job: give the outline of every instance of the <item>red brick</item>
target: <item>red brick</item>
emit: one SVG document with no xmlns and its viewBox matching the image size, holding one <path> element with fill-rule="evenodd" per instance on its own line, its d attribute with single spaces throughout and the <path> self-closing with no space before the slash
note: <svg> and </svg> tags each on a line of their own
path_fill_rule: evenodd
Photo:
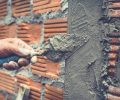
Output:
<svg viewBox="0 0 120 100">
<path fill-rule="evenodd" d="M 119 10 L 115 9 L 109 9 L 108 12 L 108 16 L 111 17 L 120 17 L 120 10 L 118 9 Z"/>
<path fill-rule="evenodd" d="M 109 2 L 108 8 L 120 8 L 120 1 L 116 1 L 118 2 Z"/>
<path fill-rule="evenodd" d="M 29 44 L 34 44 L 32 43 L 38 44 L 40 40 L 40 35 L 41 29 L 40 24 L 30 24 L 26 23 L 22 23 L 18 25 L 17 29 L 17 33 L 18 35 L 16 36 Z"/>
<path fill-rule="evenodd" d="M 63 100 L 63 89 L 52 86 L 48 85 L 45 85 L 46 89 L 45 90 L 45 100 Z"/>
<path fill-rule="evenodd" d="M 48 12 L 52 12 L 60 10 L 61 6 L 60 8 L 60 0 L 46 0 L 42 1 L 38 0 L 33 0 L 33 11 L 35 14 L 39 14 Z"/>
<path fill-rule="evenodd" d="M 49 19 L 45 21 L 44 26 L 44 39 L 45 41 L 54 36 L 55 35 L 59 34 L 63 35 L 61 34 L 66 34 L 67 32 L 67 18 L 57 18 L 53 19 Z"/>
<path fill-rule="evenodd" d="M 30 84 L 32 80 L 31 79 L 21 75 L 16 75 L 18 85 L 21 84 L 23 84 L 30 85 Z"/>
<path fill-rule="evenodd" d="M 1 25 L 0 28 L 0 39 L 8 38 L 12 38 L 16 37 L 16 24 L 13 24 L 9 25 Z"/>
<path fill-rule="evenodd" d="M 108 58 L 111 59 L 117 59 L 118 55 L 117 53 L 108 53 Z"/>
<path fill-rule="evenodd" d="M 36 82 L 32 82 L 30 86 L 30 92 L 29 99 L 38 100 L 40 100 L 41 92 L 42 85 L 41 84 Z"/>
<path fill-rule="evenodd" d="M 113 52 L 117 52 L 119 50 L 119 46 L 114 45 L 110 45 L 110 51 Z"/>
<path fill-rule="evenodd" d="M 7 0 L 1 0 L 0 3 L 0 18 L 2 18 L 6 16 L 7 14 Z"/>
<path fill-rule="evenodd" d="M 11 76 L 8 74 L 2 71 L 0 71 L 0 77 L 1 75 L 0 82 L 0 89 L 12 94 L 15 94 L 16 92 L 16 78 Z"/>
<path fill-rule="evenodd" d="M 0 100 L 5 100 L 5 98 L 4 94 L 0 93 Z"/>
<path fill-rule="evenodd" d="M 56 79 L 56 77 L 57 79 L 60 73 L 60 64 L 59 63 L 55 63 L 44 58 L 39 56 L 38 59 L 37 63 L 33 64 L 32 67 L 32 73 L 40 76 L 40 75 L 45 77 L 54 78 Z"/>
<path fill-rule="evenodd" d="M 30 5 L 30 0 L 20 1 L 22 0 L 13 0 L 13 4 L 12 2 L 13 6 L 13 16 L 15 16 L 16 17 L 29 15 L 31 10 Z"/>
</svg>

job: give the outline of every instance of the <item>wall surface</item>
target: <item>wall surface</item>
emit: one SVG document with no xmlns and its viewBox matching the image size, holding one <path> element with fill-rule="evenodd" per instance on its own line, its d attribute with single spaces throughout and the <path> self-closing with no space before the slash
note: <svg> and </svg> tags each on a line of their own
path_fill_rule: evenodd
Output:
<svg viewBox="0 0 120 100">
<path fill-rule="evenodd" d="M 68 1 L 66 0 L 46 0 L 42 1 L 36 0 L 27 0 L 23 1 L 19 0 L 1 0 L 0 3 L 1 7 L 0 8 L 3 13 L 5 12 L 5 14 L 0 14 L 0 39 L 9 38 L 19 38 L 21 39 L 30 45 L 34 48 L 38 48 L 38 47 L 42 46 L 42 44 L 50 38 L 57 34 L 67 33 L 67 23 L 68 5 Z M 7 95 L 7 92 L 13 95 L 15 93 L 14 89 L 16 89 L 13 84 L 17 84 L 19 85 L 20 83 L 25 84 L 29 86 L 31 90 L 29 97 L 29 98 L 38 100 L 38 98 L 42 100 L 46 100 L 47 98 L 59 100 L 57 99 L 63 99 L 64 78 L 64 70 L 65 66 L 64 64 L 65 62 L 63 61 L 59 63 L 55 63 L 44 58 L 40 56 L 38 56 L 38 62 L 34 65 L 30 65 L 21 69 L 18 71 L 9 71 L 3 68 L 1 68 L 1 74 L 4 78 L 9 76 L 8 81 L 9 81 L 7 85 L 10 87 L 6 87 L 4 84 L 7 80 L 5 79 L 1 80 L 0 83 L 0 88 L 5 92 L 1 92 L 5 95 L 6 99 L 8 97 L 9 100 L 12 100 L 16 98 L 16 93 L 12 99 L 10 99 L 9 95 Z M 34 97 L 37 95 L 31 93 L 35 91 L 34 89 L 36 89 L 38 97 Z M 14 79 L 12 85 L 10 85 L 12 79 Z M 52 88 L 51 94 L 52 92 L 52 97 L 49 93 Z M 45 70 L 45 72 L 41 71 Z M 51 85 L 53 86 L 51 89 Z M 17 83 L 16 82 L 15 80 L 17 80 Z M 45 85 L 42 84 L 47 84 Z"/>
</svg>

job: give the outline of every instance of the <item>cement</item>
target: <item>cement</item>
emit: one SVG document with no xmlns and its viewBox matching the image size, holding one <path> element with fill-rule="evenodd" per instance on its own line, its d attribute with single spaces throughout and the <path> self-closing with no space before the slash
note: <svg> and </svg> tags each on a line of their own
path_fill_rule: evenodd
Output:
<svg viewBox="0 0 120 100">
<path fill-rule="evenodd" d="M 72 55 L 67 59 L 66 60 L 66 65 L 65 84 L 65 96 L 64 100 L 103 100 L 100 91 L 99 82 L 100 84 L 100 76 L 102 65 L 101 47 L 100 42 L 101 38 L 101 34 L 100 27 L 98 22 L 101 16 L 101 9 L 102 1 L 100 0 L 69 0 L 68 4 L 69 8 L 68 13 L 69 11 L 68 17 L 69 27 L 69 31 L 67 31 L 71 34 L 78 34 L 82 36 L 88 35 L 89 37 L 90 35 L 90 41 L 89 39 L 88 43 L 81 47 L 74 50 Z M 83 23 L 86 22 L 88 23 Z"/>
</svg>

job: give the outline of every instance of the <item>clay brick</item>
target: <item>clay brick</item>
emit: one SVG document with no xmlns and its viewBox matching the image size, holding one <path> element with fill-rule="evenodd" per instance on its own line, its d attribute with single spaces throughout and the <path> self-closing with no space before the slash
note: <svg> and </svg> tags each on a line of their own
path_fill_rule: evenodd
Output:
<svg viewBox="0 0 120 100">
<path fill-rule="evenodd" d="M 16 92 L 16 78 L 11 76 L 8 74 L 2 71 L 0 71 L 0 77 L 1 75 L 0 82 L 0 89 L 12 94 L 15 94 Z"/>
<path fill-rule="evenodd" d="M 26 23 L 22 23 L 18 25 L 17 30 L 17 37 L 21 39 L 27 43 L 30 44 L 38 44 L 40 40 L 40 36 L 41 28 L 40 24 L 32 24 Z"/>
<path fill-rule="evenodd" d="M 114 45 L 110 45 L 110 51 L 113 52 L 117 52 L 119 50 L 119 46 Z"/>
<path fill-rule="evenodd" d="M 116 60 L 109 60 L 108 63 L 109 66 L 116 66 Z"/>
<path fill-rule="evenodd" d="M 52 12 L 60 10 L 61 6 L 60 8 L 60 0 L 41 0 L 43 1 L 39 0 L 33 0 L 33 11 L 35 14 L 39 14 L 48 12 Z"/>
<path fill-rule="evenodd" d="M 8 31 L 6 26 L 4 25 L 0 25 L 0 39 L 8 38 Z"/>
<path fill-rule="evenodd" d="M 44 58 L 45 57 L 38 56 L 38 60 L 37 63 L 33 64 L 32 67 L 32 73 L 37 75 L 46 77 L 51 78 L 56 78 L 54 79 L 58 78 L 58 77 L 60 73 L 60 64 L 59 63 L 55 63 Z"/>
<path fill-rule="evenodd" d="M 109 9 L 108 12 L 108 16 L 111 17 L 120 17 L 120 10 L 118 9 Z"/>
<path fill-rule="evenodd" d="M 63 100 L 63 89 L 52 86 L 48 85 L 45 85 L 46 89 L 45 90 L 45 99 L 43 100 Z"/>
<path fill-rule="evenodd" d="M 9 38 L 15 38 L 16 36 L 16 24 L 12 24 L 10 25 L 0 25 L 0 39 Z"/>
<path fill-rule="evenodd" d="M 117 53 L 108 53 L 108 58 L 111 59 L 117 59 L 118 55 Z"/>
<path fill-rule="evenodd" d="M 118 2 L 109 2 L 108 8 L 120 8 L 120 1 L 116 1 Z"/>
<path fill-rule="evenodd" d="M 6 16 L 7 14 L 7 0 L 1 0 L 0 3 L 0 18 L 2 18 Z"/>
<path fill-rule="evenodd" d="M 30 89 L 29 99 L 38 100 L 40 100 L 41 93 L 41 89 L 42 87 L 41 83 L 35 82 L 31 79 L 21 75 L 16 75 L 18 86 L 18 88 L 20 84 L 24 84 L 28 86 Z"/>
<path fill-rule="evenodd" d="M 0 93 L 0 100 L 5 100 L 5 98 L 4 94 Z"/>
<path fill-rule="evenodd" d="M 30 84 L 32 80 L 31 79 L 21 75 L 16 75 L 18 85 L 21 84 L 30 85 Z"/>
<path fill-rule="evenodd" d="M 113 95 L 111 94 L 107 94 L 106 98 L 107 96 L 106 100 L 120 100 L 120 96 Z"/>
<path fill-rule="evenodd" d="M 44 40 L 47 41 L 47 40 L 55 35 L 60 34 L 62 35 L 67 33 L 67 18 L 57 18 L 53 19 L 49 19 L 45 21 L 44 26 Z"/>
<path fill-rule="evenodd" d="M 111 38 L 110 44 L 111 43 L 119 43 L 120 39 L 118 38 Z"/>
<path fill-rule="evenodd" d="M 38 100 L 40 100 L 41 92 L 42 85 L 39 83 L 32 81 L 34 82 L 31 82 L 30 88 L 30 92 L 29 99 Z"/>
<path fill-rule="evenodd" d="M 25 1 L 17 0 L 13 0 L 13 4 L 12 2 L 13 6 L 13 16 L 15 16 L 16 17 L 29 15 L 31 10 L 30 5 L 30 0 L 23 0 Z"/>
</svg>

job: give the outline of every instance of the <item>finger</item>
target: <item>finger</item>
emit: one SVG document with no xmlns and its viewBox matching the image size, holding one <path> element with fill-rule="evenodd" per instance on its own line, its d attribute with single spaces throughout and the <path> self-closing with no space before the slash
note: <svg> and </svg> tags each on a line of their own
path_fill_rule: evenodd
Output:
<svg viewBox="0 0 120 100">
<path fill-rule="evenodd" d="M 0 54 L 4 53 L 3 54 L 2 57 L 4 57 L 14 54 L 20 56 L 26 56 L 30 55 L 31 51 L 31 50 L 19 48 L 18 46 L 14 46 L 13 44 L 9 43 L 6 44 L 2 47 L 0 48 L 0 52 L 3 52 L 1 53 Z"/>
<path fill-rule="evenodd" d="M 22 51 L 20 47 L 19 49 L 19 47 L 16 42 L 16 44 L 14 43 L 12 43 L 12 41 L 15 42 L 15 40 L 18 41 L 18 40 L 21 41 L 20 43 L 24 44 L 24 42 L 18 39 L 8 38 L 9 39 L 4 39 L 0 41 L 0 45 L 4 45 L 0 47 L 0 57 L 4 57 L 11 56 L 9 55 L 15 54 L 19 56 L 27 56 L 28 55 L 33 51 L 35 50 L 31 49 L 31 47 L 27 46 L 27 43 L 25 47 L 28 49 L 22 49 Z M 8 42 L 5 41 L 10 41 Z M 11 41 L 11 44 L 10 42 Z"/>
<path fill-rule="evenodd" d="M 10 70 L 14 70 L 19 68 L 18 64 L 16 62 L 12 61 L 8 62 L 10 63 L 4 63 L 3 66 L 5 69 Z"/>
<path fill-rule="evenodd" d="M 30 62 L 28 62 L 30 61 L 24 58 L 20 58 L 18 61 L 18 63 L 20 67 L 29 65 Z"/>
<path fill-rule="evenodd" d="M 31 59 L 31 63 L 36 63 L 37 61 L 37 56 L 33 56 Z"/>
<path fill-rule="evenodd" d="M 19 56 L 26 56 L 30 55 L 31 51 L 31 50 L 20 48 L 17 46 L 15 46 L 11 44 L 10 43 L 7 49 L 7 52 L 18 55 Z"/>
</svg>

